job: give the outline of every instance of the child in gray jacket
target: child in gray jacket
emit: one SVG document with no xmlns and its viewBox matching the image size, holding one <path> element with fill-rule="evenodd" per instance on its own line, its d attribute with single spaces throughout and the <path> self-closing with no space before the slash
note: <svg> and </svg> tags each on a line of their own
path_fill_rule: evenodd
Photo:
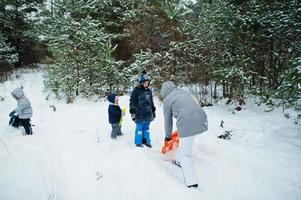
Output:
<svg viewBox="0 0 301 200">
<path fill-rule="evenodd" d="M 15 88 L 11 93 L 13 97 L 17 100 L 17 108 L 12 111 L 9 115 L 11 118 L 14 114 L 18 118 L 21 126 L 23 126 L 27 135 L 32 135 L 32 128 L 30 122 L 30 118 L 31 118 L 33 113 L 31 105 L 31 102 L 25 96 L 24 92 L 22 88 Z"/>
</svg>

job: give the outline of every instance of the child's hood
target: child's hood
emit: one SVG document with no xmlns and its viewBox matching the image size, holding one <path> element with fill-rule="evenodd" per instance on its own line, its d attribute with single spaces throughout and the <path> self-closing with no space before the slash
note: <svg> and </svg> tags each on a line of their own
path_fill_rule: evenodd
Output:
<svg viewBox="0 0 301 200">
<path fill-rule="evenodd" d="M 11 94 L 19 99 L 20 98 L 24 96 L 24 92 L 22 88 L 18 88 L 14 89 L 11 93 Z"/>
<path fill-rule="evenodd" d="M 109 94 L 107 98 L 109 102 L 114 104 L 115 103 L 115 99 L 116 95 L 115 93 L 110 93 L 112 94 Z"/>
</svg>

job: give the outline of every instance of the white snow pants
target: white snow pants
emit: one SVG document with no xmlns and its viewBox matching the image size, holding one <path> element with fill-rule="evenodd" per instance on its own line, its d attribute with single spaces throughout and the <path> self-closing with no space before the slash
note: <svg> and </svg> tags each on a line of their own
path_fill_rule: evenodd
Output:
<svg viewBox="0 0 301 200">
<path fill-rule="evenodd" d="M 179 161 L 181 166 L 182 171 L 184 178 L 184 180 L 187 186 L 198 184 L 198 181 L 195 169 L 193 164 L 192 157 L 192 150 L 194 138 L 194 136 L 190 136 L 188 137 L 184 137 L 179 139 L 179 145 L 177 149 L 176 150 L 175 155 L 176 161 Z"/>
</svg>

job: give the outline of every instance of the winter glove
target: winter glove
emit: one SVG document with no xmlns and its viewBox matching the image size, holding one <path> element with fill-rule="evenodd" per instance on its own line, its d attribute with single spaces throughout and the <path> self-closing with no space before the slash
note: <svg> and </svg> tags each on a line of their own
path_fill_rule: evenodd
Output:
<svg viewBox="0 0 301 200">
<path fill-rule="evenodd" d="M 155 113 L 156 109 L 156 107 L 152 107 L 152 112 Z"/>
<path fill-rule="evenodd" d="M 131 117 L 134 122 L 136 120 L 135 115 L 136 114 L 131 114 Z"/>
<path fill-rule="evenodd" d="M 11 117 L 17 112 L 13 111 L 10 113 L 9 112 L 9 117 Z"/>
<path fill-rule="evenodd" d="M 136 114 L 136 109 L 134 108 L 130 108 L 130 113 L 132 114 Z"/>
<path fill-rule="evenodd" d="M 166 136 L 164 140 L 165 141 L 169 141 L 173 138 Z"/>
<path fill-rule="evenodd" d="M 155 114 L 156 108 L 157 107 L 152 107 L 152 110 L 153 118 L 156 118 L 156 112 Z"/>
</svg>

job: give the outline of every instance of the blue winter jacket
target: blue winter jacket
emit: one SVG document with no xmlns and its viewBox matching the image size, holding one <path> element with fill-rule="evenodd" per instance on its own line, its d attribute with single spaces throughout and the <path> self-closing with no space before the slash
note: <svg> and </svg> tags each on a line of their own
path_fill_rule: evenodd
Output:
<svg viewBox="0 0 301 200">
<path fill-rule="evenodd" d="M 121 109 L 119 105 L 111 104 L 110 103 L 108 110 L 109 118 L 109 122 L 110 124 L 114 124 L 119 123 L 121 119 L 122 113 Z"/>
<path fill-rule="evenodd" d="M 131 114 L 135 114 L 135 120 L 136 122 L 149 121 L 147 122 L 153 121 L 155 113 L 155 108 L 153 100 L 152 92 L 149 88 L 145 89 L 143 86 L 139 85 L 133 89 L 130 99 L 130 112 Z"/>
</svg>

